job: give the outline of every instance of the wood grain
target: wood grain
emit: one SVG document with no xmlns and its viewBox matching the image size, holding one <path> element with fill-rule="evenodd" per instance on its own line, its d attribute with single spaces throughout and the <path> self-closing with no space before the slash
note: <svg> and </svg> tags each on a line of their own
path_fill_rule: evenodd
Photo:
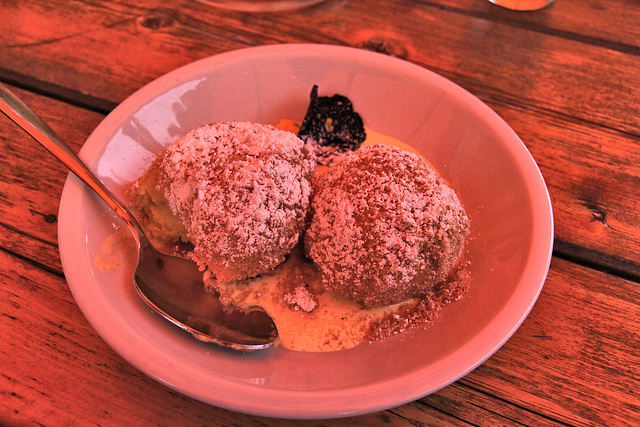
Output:
<svg viewBox="0 0 640 427">
<path fill-rule="evenodd" d="M 640 417 L 640 197 L 640 3 L 636 1 L 557 0 L 551 8 L 537 13 L 518 13 L 501 9 L 484 0 L 329 0 L 320 6 L 292 13 L 252 15 L 220 11 L 196 1 L 124 0 L 27 0 L 0 2 L 0 30 L 0 80 L 23 88 L 14 88 L 76 151 L 109 111 L 137 89 L 162 74 L 203 57 L 248 46 L 293 42 L 324 43 L 359 47 L 406 59 L 451 79 L 487 103 L 516 131 L 536 160 L 549 187 L 555 218 L 556 255 L 540 298 L 523 324 L 499 351 L 467 376 L 434 394 L 390 410 L 354 418 L 307 422 L 256 417 L 219 409 L 184 396 L 143 375 L 110 349 L 85 320 L 66 285 L 57 249 L 57 210 L 67 170 L 7 119 L 0 119 L 0 425 L 264 425 L 269 426 L 400 425 L 447 425 L 632 426 Z"/>
<path fill-rule="evenodd" d="M 590 254 L 581 254 L 581 248 L 611 256 L 600 261 L 615 270 L 624 269 L 635 277 L 640 277 L 640 197 L 640 138 L 615 130 L 573 119 L 531 111 L 488 100 L 488 105 L 498 112 L 521 137 L 539 166 L 549 189 L 553 207 L 555 232 L 556 238 L 574 246 L 558 245 L 556 249 L 584 260 Z"/>
<path fill-rule="evenodd" d="M 482 366 L 456 383 L 415 403 L 380 413 L 343 420 L 339 425 L 411 425 L 412 420 L 421 424 L 474 425 L 617 425 L 640 411 L 639 380 L 640 349 L 636 340 L 620 341 L 620 334 L 632 337 L 640 326 L 640 307 L 627 299 L 639 300 L 637 285 L 562 261 L 555 261 L 543 294 L 529 317 L 507 344 Z M 63 278 L 32 267 L 27 263 L 0 250 L 0 265 L 14 265 L 2 270 L 0 348 L 0 357 L 4 362 L 0 368 L 0 422 L 19 423 L 35 420 L 45 425 L 58 423 L 65 420 L 83 425 L 111 424 L 161 425 L 218 425 L 259 423 L 263 425 L 299 425 L 295 422 L 253 417 L 216 408 L 180 395 L 141 374 L 114 353 L 89 326 L 74 302 Z M 585 324 L 584 318 L 602 318 L 601 324 Z M 599 302 L 589 299 L 594 292 L 605 295 Z M 339 423 L 323 421 L 304 425 L 335 425 Z"/>
<path fill-rule="evenodd" d="M 544 10 L 528 13 L 513 11 L 498 7 L 487 1 L 463 0 L 433 0 L 425 3 L 438 7 L 444 7 L 492 20 L 504 21 L 514 26 L 531 28 L 537 31 L 556 35 L 561 37 L 572 38 L 596 45 L 607 46 L 616 50 L 624 50 L 637 53 L 640 46 L 640 29 L 637 24 L 640 17 L 640 6 L 637 2 L 619 1 L 613 1 L 601 2 L 592 0 L 579 2 L 555 0 L 552 6 Z"/>
<path fill-rule="evenodd" d="M 375 5 L 356 0 L 351 0 L 332 7 L 311 9 L 302 17 L 298 14 L 270 14 L 237 16 L 191 1 L 173 2 L 169 9 L 158 0 L 130 5 L 108 2 L 67 4 L 63 7 L 57 2 L 32 2 L 3 5 L 2 15 L 16 17 L 6 30 L 0 33 L 0 43 L 4 72 L 54 83 L 81 94 L 88 94 L 115 104 L 152 79 L 196 59 L 228 50 L 254 45 L 285 42 L 307 42 L 365 46 L 377 40 L 384 41 L 409 60 L 445 75 L 478 95 L 498 97 L 520 105 L 539 104 L 552 111 L 632 132 L 638 125 L 638 110 L 633 101 L 638 99 L 640 58 L 636 55 L 514 25 L 504 21 L 411 2 L 397 3 L 382 1 Z M 134 64 L 143 57 L 145 66 L 139 69 L 127 64 Z M 577 12 L 582 2 L 567 0 Z M 382 27 L 377 20 L 379 15 L 388 18 Z M 309 31 L 308 20 L 314 21 L 314 31 Z M 492 7 L 491 12 L 498 14 L 501 10 Z"/>
<path fill-rule="evenodd" d="M 132 4 L 108 2 L 66 4 L 35 1 L 0 5 L 3 14 L 17 16 L 9 32 L 0 32 L 0 53 L 4 59 L 0 71 L 25 84 L 34 84 L 67 99 L 77 94 L 76 102 L 92 104 L 97 111 L 114 105 L 151 79 L 203 56 L 251 45 L 275 42 L 320 42 L 359 46 L 402 57 L 444 75 L 471 91 L 501 114 L 524 140 L 550 184 L 558 238 L 567 244 L 562 247 L 570 257 L 586 259 L 594 252 L 607 254 L 606 267 L 624 266 L 640 272 L 640 225 L 638 198 L 640 183 L 638 174 L 640 130 L 640 56 L 633 52 L 588 43 L 558 31 L 594 30 L 578 24 L 587 19 L 580 8 L 569 0 L 539 15 L 520 14 L 528 24 L 517 25 L 514 15 L 491 5 L 471 7 L 469 2 L 436 4 L 412 2 L 398 4 L 381 1 L 376 11 L 355 0 L 329 4 L 305 12 L 305 20 L 297 14 L 242 15 L 223 13 L 195 2 L 176 2 L 171 9 L 152 1 Z M 607 7 L 621 21 L 622 34 L 638 30 L 631 24 L 640 7 L 613 3 Z M 23 25 L 25 21 L 38 23 L 46 12 L 46 25 Z M 318 30 L 309 33 L 307 22 L 313 18 Z M 380 15 L 390 18 L 381 26 L 376 19 Z M 573 22 L 565 16 L 575 9 Z M 144 66 L 134 66 L 141 57 Z M 628 14 L 617 12 L 624 6 Z"/>
<path fill-rule="evenodd" d="M 540 297 L 529 317 L 501 351 L 471 374 L 464 378 L 461 382 L 490 393 L 499 390 L 494 396 L 512 402 L 516 405 L 570 425 L 622 425 L 640 412 L 640 396 L 637 392 L 640 388 L 640 344 L 636 338 L 640 325 L 640 289 L 636 283 L 623 280 L 560 260 L 554 260 L 550 274 Z"/>
<path fill-rule="evenodd" d="M 24 258 L 36 265 L 62 274 L 57 245 L 57 216 L 63 185 L 68 173 L 67 169 L 34 140 L 12 122 L 2 115 L 0 122 L 0 142 L 3 154 L 0 158 L 0 248 L 13 254 Z M 49 123 L 72 148 L 78 151 L 83 142 L 102 119 L 103 115 L 95 113 L 11 87 L 11 89 L 38 113 L 43 119 Z M 29 240 L 39 240 L 43 245 L 34 250 L 32 245 L 27 244 Z"/>
</svg>

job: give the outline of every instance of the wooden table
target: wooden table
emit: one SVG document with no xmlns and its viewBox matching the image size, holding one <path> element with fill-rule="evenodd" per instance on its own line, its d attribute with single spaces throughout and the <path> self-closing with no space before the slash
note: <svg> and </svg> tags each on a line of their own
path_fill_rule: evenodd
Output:
<svg viewBox="0 0 640 427">
<path fill-rule="evenodd" d="M 469 90 L 501 115 L 522 138 L 543 172 L 551 194 L 555 219 L 555 251 L 549 275 L 539 300 L 520 329 L 492 358 L 463 378 L 433 395 L 388 411 L 341 420 L 303 423 L 307 425 L 637 425 L 640 418 L 640 23 L 640 1 L 557 0 L 551 8 L 533 13 L 510 12 L 483 0 L 328 0 L 322 5 L 291 13 L 247 14 L 222 11 L 193 0 L 1 0 L 0 5 L 0 78 L 49 122 L 76 150 L 112 108 L 150 80 L 199 58 L 247 46 L 295 42 L 349 45 L 401 57 L 442 75 Z M 229 412 L 183 396 L 141 374 L 113 351 L 91 328 L 72 299 L 60 264 L 56 233 L 59 198 L 68 171 L 7 119 L 0 117 L 0 352 L 0 425 L 299 425 L 298 421 L 276 420 Z"/>
</svg>

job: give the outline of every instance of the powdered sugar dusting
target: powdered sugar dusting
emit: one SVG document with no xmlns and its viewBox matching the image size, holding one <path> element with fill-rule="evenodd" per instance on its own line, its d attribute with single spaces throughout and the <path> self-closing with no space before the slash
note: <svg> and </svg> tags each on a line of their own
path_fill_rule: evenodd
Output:
<svg viewBox="0 0 640 427">
<path fill-rule="evenodd" d="M 351 151 L 345 151 L 342 147 L 334 145 L 323 145 L 318 142 L 316 138 L 312 136 L 308 136 L 305 140 L 305 143 L 311 152 L 315 153 L 314 154 L 321 164 L 329 166 L 339 160 Z"/>
<path fill-rule="evenodd" d="M 284 296 L 284 301 L 288 304 L 295 307 L 293 308 L 296 310 L 300 309 L 306 312 L 310 312 L 316 309 L 317 303 L 314 299 L 313 295 L 303 286 L 299 286 L 295 288 L 294 293 L 286 293 Z"/>
<path fill-rule="evenodd" d="M 418 156 L 394 147 L 373 145 L 360 148 L 335 164 L 315 182 L 312 206 L 312 219 L 305 241 L 307 252 L 320 269 L 327 288 L 369 306 L 389 304 L 424 294 L 435 284 L 443 280 L 459 260 L 465 238 L 468 233 L 468 219 L 453 190 Z"/>
<path fill-rule="evenodd" d="M 159 169 L 158 187 L 163 193 L 172 212 L 182 220 L 195 247 L 194 255 L 200 264 L 207 267 L 221 280 L 234 280 L 253 276 L 269 270 L 280 264 L 298 241 L 309 205 L 310 183 L 315 171 L 315 159 L 298 137 L 291 133 L 279 130 L 267 125 L 239 122 L 213 123 L 196 129 L 173 143 L 156 159 Z"/>
</svg>

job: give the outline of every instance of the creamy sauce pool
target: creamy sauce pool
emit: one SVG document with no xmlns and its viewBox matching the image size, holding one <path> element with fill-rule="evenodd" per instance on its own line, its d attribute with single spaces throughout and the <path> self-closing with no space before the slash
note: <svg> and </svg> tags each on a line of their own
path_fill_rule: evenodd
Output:
<svg viewBox="0 0 640 427">
<path fill-rule="evenodd" d="M 93 257 L 93 263 L 101 272 L 109 273 L 118 270 L 123 264 L 126 259 L 136 256 L 136 246 L 129 230 L 125 227 L 121 227 L 112 234 L 108 236 L 106 240 L 102 243 L 101 251 Z"/>
<path fill-rule="evenodd" d="M 256 278 L 239 281 L 227 282 L 223 284 L 218 283 L 209 275 L 205 273 L 205 284 L 219 290 L 223 304 L 231 304 L 245 308 L 259 306 L 272 317 L 278 330 L 277 345 L 290 350 L 310 352 L 322 352 L 346 349 L 373 339 L 372 328 L 383 319 L 398 312 L 402 307 L 415 306 L 417 301 L 409 301 L 392 306 L 366 309 L 348 299 L 324 290 L 318 269 L 300 254 L 300 248 L 296 247 L 287 260 L 275 269 Z"/>
</svg>

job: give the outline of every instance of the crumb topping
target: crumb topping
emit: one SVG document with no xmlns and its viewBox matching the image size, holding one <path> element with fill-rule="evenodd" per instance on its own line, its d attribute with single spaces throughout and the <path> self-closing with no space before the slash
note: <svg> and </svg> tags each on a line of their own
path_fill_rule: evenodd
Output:
<svg viewBox="0 0 640 427">
<path fill-rule="evenodd" d="M 371 145 L 349 154 L 315 181 L 312 202 L 312 220 L 305 239 L 306 251 L 318 266 L 328 289 L 344 295 L 367 306 L 386 305 L 424 294 L 435 284 L 445 279 L 460 257 L 464 240 L 468 232 L 468 218 L 453 190 L 419 156 L 394 147 Z"/>
<path fill-rule="evenodd" d="M 158 189 L 162 191 L 172 212 L 181 219 L 194 246 L 194 257 L 202 266 L 206 266 L 222 281 L 251 277 L 271 269 L 281 263 L 299 239 L 309 204 L 310 183 L 315 171 L 315 158 L 296 135 L 266 125 L 239 122 L 212 124 L 195 129 L 166 148 L 156 160 L 159 166 Z"/>
<path fill-rule="evenodd" d="M 306 312 L 311 312 L 317 307 L 317 303 L 312 295 L 307 288 L 303 286 L 299 286 L 295 288 L 294 293 L 286 293 L 284 296 L 284 301 L 288 304 L 294 307 L 295 311 L 296 310 L 300 309 Z"/>
<path fill-rule="evenodd" d="M 425 327 L 438 316 L 446 305 L 459 300 L 468 292 L 471 281 L 467 262 L 460 262 L 453 270 L 445 280 L 435 285 L 424 295 L 417 299 L 416 304 L 404 306 L 396 312 L 388 315 L 370 324 L 366 335 L 372 341 L 376 341 L 421 325 Z"/>
</svg>

